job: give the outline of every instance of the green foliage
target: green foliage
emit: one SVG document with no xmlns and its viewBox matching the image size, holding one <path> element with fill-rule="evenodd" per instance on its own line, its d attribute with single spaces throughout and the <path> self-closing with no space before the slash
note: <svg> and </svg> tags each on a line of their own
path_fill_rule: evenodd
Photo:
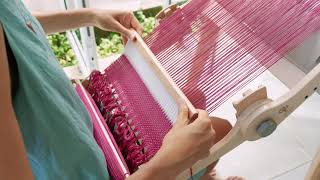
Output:
<svg viewBox="0 0 320 180">
<path fill-rule="evenodd" d="M 77 60 L 76 59 L 73 51 L 67 38 L 65 33 L 58 33 L 50 35 L 47 37 L 50 45 L 60 64 L 61 65 L 64 67 L 71 66 L 77 64 Z"/>
<path fill-rule="evenodd" d="M 183 0 L 181 1 L 180 1 L 176 4 L 179 6 L 180 6 L 188 2 L 188 0 Z"/>
<path fill-rule="evenodd" d="M 113 54 L 118 54 L 123 52 L 124 48 L 124 46 L 120 34 L 116 33 L 109 33 L 106 38 L 100 38 L 99 42 L 97 40 L 98 44 L 97 49 L 99 57 L 104 58 L 109 56 Z M 143 26 L 144 30 L 142 37 L 144 37 L 151 32 L 152 32 L 155 26 L 155 18 L 153 17 L 146 17 L 143 11 L 138 11 L 134 13 L 135 16 L 141 24 Z"/>
<path fill-rule="evenodd" d="M 141 10 L 146 17 L 154 17 L 164 8 L 161 6 L 157 6 L 155 7 Z"/>
<path fill-rule="evenodd" d="M 144 29 L 144 31 L 142 35 L 142 37 L 144 37 L 153 31 L 153 30 L 155 26 L 156 21 L 154 17 L 149 17 L 143 20 L 145 21 L 140 23 L 142 24 L 142 25 Z"/>
<path fill-rule="evenodd" d="M 113 54 L 118 54 L 123 52 L 124 46 L 122 42 L 122 40 L 121 36 L 117 33 L 109 33 L 108 37 L 106 38 L 101 38 L 101 42 L 97 47 L 98 55 L 103 58 L 103 57 L 107 57 Z"/>
<path fill-rule="evenodd" d="M 64 67 L 71 66 L 77 64 L 77 60 L 76 59 L 73 51 L 67 38 L 66 33 L 57 33 L 48 36 L 48 40 L 54 53 L 56 56 L 60 64 Z M 97 39 L 97 52 L 100 58 L 104 58 L 109 56 L 113 54 L 118 54 L 123 52 L 124 46 L 120 34 L 112 32 L 105 33 L 103 37 L 100 36 L 101 32 L 99 33 Z M 149 33 L 153 31 L 155 24 L 155 18 L 149 15 L 155 15 L 161 8 L 157 7 L 151 10 L 139 11 L 135 12 L 134 14 L 144 28 L 144 31 L 142 35 L 144 37 Z M 77 35 L 79 36 L 79 31 L 76 31 Z"/>
<path fill-rule="evenodd" d="M 134 13 L 135 16 L 141 24 L 144 29 L 144 31 L 142 35 L 142 37 L 144 37 L 148 34 L 153 31 L 155 24 L 155 18 L 153 17 L 147 17 L 144 13 L 143 11 L 138 11 Z"/>
</svg>

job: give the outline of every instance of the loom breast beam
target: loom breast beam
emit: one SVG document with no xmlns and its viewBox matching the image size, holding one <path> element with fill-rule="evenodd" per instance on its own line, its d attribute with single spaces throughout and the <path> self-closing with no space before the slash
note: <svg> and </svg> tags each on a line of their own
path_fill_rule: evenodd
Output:
<svg viewBox="0 0 320 180">
<path fill-rule="evenodd" d="M 234 103 L 234 106 L 237 111 L 237 121 L 234 127 L 226 137 L 213 146 L 210 151 L 210 155 L 206 158 L 197 162 L 192 168 L 194 173 L 197 173 L 201 170 L 217 160 L 225 154 L 241 144 L 245 141 L 254 141 L 272 134 L 278 125 L 298 107 L 311 95 L 319 89 L 320 81 L 320 63 L 310 72 L 293 88 L 290 91 L 274 101 L 273 101 L 267 97 L 267 92 L 265 87 L 260 87 L 255 91 L 248 91 L 244 93 L 242 99 Z M 179 175 L 179 179 L 188 179 L 191 173 L 187 170 Z"/>
<path fill-rule="evenodd" d="M 125 49 L 126 49 L 124 53 L 150 92 L 164 110 L 164 111 L 172 122 L 174 122 L 177 116 L 178 110 L 177 105 L 182 101 L 188 106 L 189 110 L 189 118 L 196 119 L 198 114 L 195 108 L 169 75 L 159 62 L 155 56 L 144 42 L 142 38 L 135 31 L 134 33 L 137 39 L 135 42 L 129 41 Z"/>
<path fill-rule="evenodd" d="M 319 150 L 313 161 L 305 178 L 305 180 L 318 180 L 320 177 L 320 148 Z"/>
<path fill-rule="evenodd" d="M 101 149 L 102 149 L 103 153 L 107 153 L 109 154 L 104 154 L 107 161 L 107 163 L 116 163 L 112 165 L 108 164 L 108 169 L 109 168 L 111 168 L 111 175 L 114 175 L 114 177 L 128 177 L 130 174 L 127 165 L 124 164 L 124 160 L 120 152 L 120 150 L 117 150 L 115 143 L 116 143 L 111 134 L 110 130 L 105 127 L 107 126 L 103 124 L 103 118 L 96 107 L 95 106 L 93 101 L 83 86 L 83 83 L 79 80 L 75 80 L 74 83 L 75 88 L 78 94 L 85 106 L 88 111 L 89 114 L 94 128 L 94 135 L 97 142 Z M 87 83 L 86 80 L 85 83 Z M 95 137 L 98 136 L 100 137 Z"/>
</svg>

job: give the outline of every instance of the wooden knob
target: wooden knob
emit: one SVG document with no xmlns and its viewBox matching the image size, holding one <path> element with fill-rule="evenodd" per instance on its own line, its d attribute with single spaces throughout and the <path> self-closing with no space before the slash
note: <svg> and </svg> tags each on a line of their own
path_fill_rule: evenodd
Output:
<svg viewBox="0 0 320 180">
<path fill-rule="evenodd" d="M 247 108 L 251 105 L 259 101 L 263 100 L 268 99 L 267 95 L 267 91 L 265 86 L 258 86 L 260 87 L 256 90 L 255 91 L 251 90 L 245 91 L 243 94 L 243 98 L 237 101 L 233 102 L 233 105 L 237 112 L 236 115 L 236 117 L 240 117 L 238 116 Z"/>
<path fill-rule="evenodd" d="M 258 126 L 256 132 L 257 130 L 257 134 L 261 137 L 266 137 L 270 135 L 275 131 L 277 127 L 277 123 L 274 121 L 270 119 L 271 120 L 267 120 L 263 122 Z"/>
</svg>

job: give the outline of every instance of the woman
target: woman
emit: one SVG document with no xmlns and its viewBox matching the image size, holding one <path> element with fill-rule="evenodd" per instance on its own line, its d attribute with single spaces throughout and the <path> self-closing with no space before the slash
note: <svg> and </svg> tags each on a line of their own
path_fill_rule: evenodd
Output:
<svg viewBox="0 0 320 180">
<path fill-rule="evenodd" d="M 85 9 L 42 14 L 35 14 L 36 18 L 31 15 L 20 0 L 0 0 L 0 95 L 1 103 L 0 110 L 1 132 L 0 141 L 1 145 L 0 154 L 0 179 L 26 180 L 37 179 L 45 180 L 50 179 L 79 179 L 109 179 L 103 155 L 92 135 L 92 126 L 85 108 L 76 94 L 70 82 L 57 62 L 46 40 L 46 33 L 59 32 L 84 26 L 96 26 L 104 30 L 120 32 L 124 37 L 134 40 L 129 29 L 133 29 L 142 34 L 142 29 L 138 22 L 131 13 L 116 11 L 110 11 L 94 9 Z M 188 109 L 182 104 L 179 116 L 176 124 L 164 139 L 162 147 L 154 157 L 128 179 L 173 179 L 181 172 L 190 167 L 198 160 L 207 156 L 215 138 L 220 139 L 230 128 L 229 124 L 215 117 L 213 122 L 205 111 L 199 110 L 199 117 L 195 122 L 190 124 L 187 117 Z M 213 128 L 212 121 L 217 129 L 217 134 Z M 209 171 L 205 178 L 211 178 Z"/>
</svg>

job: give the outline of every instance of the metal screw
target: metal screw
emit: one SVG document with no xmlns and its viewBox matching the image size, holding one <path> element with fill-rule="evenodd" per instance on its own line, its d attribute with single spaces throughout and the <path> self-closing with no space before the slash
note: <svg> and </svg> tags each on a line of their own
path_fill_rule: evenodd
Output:
<svg viewBox="0 0 320 180">
<path fill-rule="evenodd" d="M 277 127 L 277 123 L 275 121 L 271 120 L 267 120 L 263 122 L 257 127 L 257 132 L 260 137 L 266 137 L 270 135 L 275 131 Z"/>
</svg>

